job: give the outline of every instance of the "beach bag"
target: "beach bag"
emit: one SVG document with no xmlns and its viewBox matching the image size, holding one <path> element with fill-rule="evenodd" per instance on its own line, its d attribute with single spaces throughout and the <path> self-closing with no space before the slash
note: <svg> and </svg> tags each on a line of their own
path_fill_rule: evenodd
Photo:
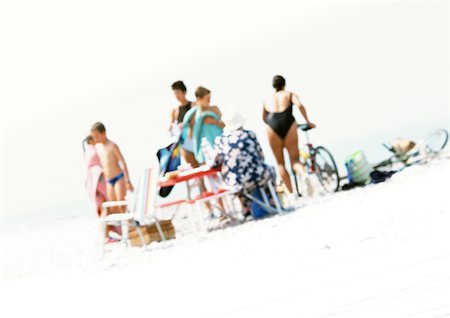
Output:
<svg viewBox="0 0 450 318">
<path fill-rule="evenodd" d="M 145 244 L 149 244 L 154 241 L 159 242 L 163 240 L 157 229 L 156 224 L 152 223 L 154 224 L 149 225 L 139 226 L 140 231 L 141 230 L 145 243 Z M 161 220 L 160 223 L 162 231 L 166 240 L 175 239 L 175 229 L 171 220 Z M 128 235 L 132 246 L 138 247 L 142 246 L 142 242 L 139 236 L 137 229 L 133 228 Z"/>
<path fill-rule="evenodd" d="M 160 167 L 160 175 L 163 176 L 168 172 L 176 171 L 181 163 L 180 142 L 178 141 L 173 143 L 166 147 L 158 150 L 157 155 L 159 161 Z M 173 189 L 173 186 L 169 187 L 164 187 L 160 189 L 159 194 L 162 197 L 167 197 Z"/>
<path fill-rule="evenodd" d="M 370 180 L 370 175 L 374 169 L 367 160 L 365 156 L 363 151 L 360 150 L 351 155 L 347 157 L 345 161 L 345 165 L 347 170 L 347 177 L 350 183 L 367 184 Z"/>
<path fill-rule="evenodd" d="M 263 209 L 260 205 L 254 202 L 252 202 L 251 207 L 251 213 L 253 217 L 253 218 L 258 219 L 256 218 L 261 218 L 267 215 L 268 213 L 267 211 Z M 260 188 L 256 188 L 251 195 L 260 201 L 263 201 L 264 203 L 264 200 L 261 193 L 261 189 Z"/>
</svg>

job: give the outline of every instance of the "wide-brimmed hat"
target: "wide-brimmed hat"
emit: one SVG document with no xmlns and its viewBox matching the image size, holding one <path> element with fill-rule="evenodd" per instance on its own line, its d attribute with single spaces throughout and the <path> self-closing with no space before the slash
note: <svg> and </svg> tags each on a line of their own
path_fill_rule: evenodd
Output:
<svg viewBox="0 0 450 318">
<path fill-rule="evenodd" d="M 242 114 L 237 111 L 233 111 L 226 113 L 223 118 L 223 121 L 225 125 L 225 130 L 229 131 L 236 130 L 243 127 L 244 123 L 245 123 L 246 119 Z"/>
</svg>

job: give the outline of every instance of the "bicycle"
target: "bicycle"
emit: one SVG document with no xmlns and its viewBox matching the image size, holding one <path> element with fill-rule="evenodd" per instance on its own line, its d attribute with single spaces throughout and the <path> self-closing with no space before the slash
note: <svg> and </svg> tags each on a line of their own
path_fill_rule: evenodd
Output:
<svg viewBox="0 0 450 318">
<path fill-rule="evenodd" d="M 337 165 L 330 151 L 321 145 L 316 147 L 309 141 L 308 131 L 312 129 L 308 124 L 299 124 L 298 128 L 302 130 L 306 135 L 306 140 L 307 152 L 301 151 L 300 157 L 300 161 L 305 167 L 306 172 L 311 175 L 316 175 L 325 192 L 330 193 L 339 191 L 340 180 Z M 293 173 L 296 190 L 298 195 L 301 196 L 301 193 L 299 189 L 299 183 L 297 179 L 296 173 Z"/>
<path fill-rule="evenodd" d="M 408 151 L 404 153 L 398 153 L 390 146 L 384 143 L 382 144 L 388 151 L 392 153 L 392 156 L 387 159 L 382 161 L 374 166 L 375 169 L 379 168 L 390 167 L 400 164 L 404 167 L 407 167 L 415 164 L 424 163 L 436 157 L 446 146 L 450 135 L 446 129 L 438 129 L 421 140 Z"/>
</svg>

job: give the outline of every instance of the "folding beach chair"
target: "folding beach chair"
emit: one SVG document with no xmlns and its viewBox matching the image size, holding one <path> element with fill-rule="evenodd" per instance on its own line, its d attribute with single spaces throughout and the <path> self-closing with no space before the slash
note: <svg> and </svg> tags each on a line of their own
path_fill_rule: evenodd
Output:
<svg viewBox="0 0 450 318">
<path fill-rule="evenodd" d="M 198 230 L 205 231 L 205 225 L 201 214 L 202 208 L 205 203 L 210 203 L 212 207 L 219 207 L 218 200 L 222 199 L 224 205 L 225 211 L 220 211 L 231 217 L 233 217 L 232 213 L 237 212 L 234 202 L 234 198 L 238 192 L 234 189 L 230 187 L 224 182 L 222 177 L 219 171 L 214 176 L 205 177 L 208 179 L 211 189 L 210 191 L 206 191 L 197 196 L 186 201 L 186 203 L 190 206 L 193 219 L 192 220 L 194 228 Z"/>
<path fill-rule="evenodd" d="M 280 214 L 293 211 L 294 207 L 284 208 L 281 205 L 280 199 L 278 195 L 272 182 L 268 182 L 265 188 L 259 188 L 257 189 L 260 193 L 262 200 L 258 198 L 252 194 L 244 191 L 243 195 L 252 202 L 259 206 L 269 214 Z M 266 189 L 269 193 L 267 195 Z"/>
<path fill-rule="evenodd" d="M 122 231 L 121 241 L 130 246 L 129 231 L 130 228 L 135 228 L 139 237 L 143 247 L 147 247 L 142 231 L 138 226 L 155 224 L 158 232 L 164 242 L 166 239 L 159 220 L 156 216 L 161 209 L 173 206 L 178 206 L 185 203 L 185 199 L 172 202 L 168 202 L 160 205 L 156 205 L 157 192 L 158 192 L 157 184 L 159 176 L 159 172 L 157 168 L 153 168 L 146 169 L 141 177 L 135 193 L 134 199 L 129 201 L 110 201 L 102 204 L 102 216 L 100 220 L 105 233 L 107 229 L 107 225 L 116 226 L 120 226 Z M 115 207 L 122 207 L 126 207 L 126 213 L 114 213 L 106 215 L 107 209 Z"/>
</svg>

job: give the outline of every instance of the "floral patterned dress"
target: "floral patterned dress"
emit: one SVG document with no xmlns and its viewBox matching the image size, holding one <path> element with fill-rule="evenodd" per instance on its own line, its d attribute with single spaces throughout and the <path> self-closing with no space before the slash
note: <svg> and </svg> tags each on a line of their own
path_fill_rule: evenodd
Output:
<svg viewBox="0 0 450 318">
<path fill-rule="evenodd" d="M 221 172 L 225 181 L 228 185 L 236 188 L 241 191 L 243 190 L 251 192 L 258 187 L 263 187 L 267 185 L 268 181 L 274 181 L 276 177 L 275 170 L 272 166 L 267 165 L 264 161 L 264 156 L 260 145 L 254 132 L 242 129 L 224 132 L 223 135 L 216 138 L 214 150 L 216 154 L 215 165 L 221 165 Z"/>
</svg>

